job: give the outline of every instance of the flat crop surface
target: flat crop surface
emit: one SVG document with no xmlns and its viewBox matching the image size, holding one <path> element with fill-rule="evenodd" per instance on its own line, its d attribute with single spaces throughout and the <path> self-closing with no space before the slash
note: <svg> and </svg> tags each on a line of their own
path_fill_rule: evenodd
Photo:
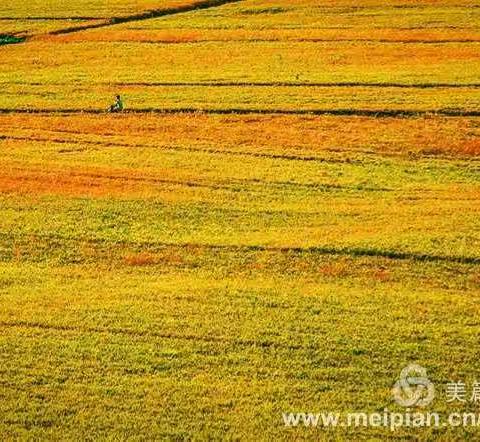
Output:
<svg viewBox="0 0 480 442">
<path fill-rule="evenodd" d="M 452 404 L 446 397 L 446 383 L 459 380 L 470 386 L 480 379 L 478 368 L 480 269 L 480 9 L 470 1 L 345 0 L 145 1 L 17 1 L 0 5 L 0 34 L 27 38 L 21 43 L 0 45 L 0 436 L 9 440 L 476 440 L 479 427 L 338 427 L 286 426 L 281 413 L 405 411 L 393 400 L 391 390 L 403 367 L 414 362 L 426 368 L 437 395 L 426 411 L 478 413 L 478 404 L 470 399 Z M 126 112 L 111 115 L 105 111 L 117 92 L 125 98 Z"/>
</svg>

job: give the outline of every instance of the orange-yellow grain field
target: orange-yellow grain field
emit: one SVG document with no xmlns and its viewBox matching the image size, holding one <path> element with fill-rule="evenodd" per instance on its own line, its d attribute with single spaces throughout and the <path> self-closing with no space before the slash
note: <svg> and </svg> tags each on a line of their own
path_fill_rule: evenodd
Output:
<svg viewBox="0 0 480 442">
<path fill-rule="evenodd" d="M 0 433 L 4 440 L 477 440 L 480 423 L 478 352 L 480 281 L 480 10 L 472 0 L 179 0 L 39 1 L 18 0 L 0 5 Z M 122 95 L 126 109 L 117 115 L 106 111 L 117 93 Z M 414 363 L 426 370 L 414 372 L 400 380 L 402 369 Z"/>
</svg>

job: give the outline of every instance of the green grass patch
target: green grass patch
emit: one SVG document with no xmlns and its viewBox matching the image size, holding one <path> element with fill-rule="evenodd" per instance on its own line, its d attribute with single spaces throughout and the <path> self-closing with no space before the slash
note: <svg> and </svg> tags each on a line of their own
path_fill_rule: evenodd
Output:
<svg viewBox="0 0 480 442">
<path fill-rule="evenodd" d="M 21 37 L 10 35 L 4 34 L 0 34 L 0 45 L 14 44 L 23 42 L 25 41 L 25 37 Z"/>
</svg>

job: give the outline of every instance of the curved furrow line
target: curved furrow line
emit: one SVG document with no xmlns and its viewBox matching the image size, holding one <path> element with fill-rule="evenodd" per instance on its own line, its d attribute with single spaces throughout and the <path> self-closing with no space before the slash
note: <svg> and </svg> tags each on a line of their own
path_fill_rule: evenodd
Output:
<svg viewBox="0 0 480 442">
<path fill-rule="evenodd" d="M 312 246 L 278 246 L 254 245 L 246 245 L 242 244 L 236 245 L 223 244 L 193 243 L 145 242 L 133 242 L 125 240 L 117 241 L 111 241 L 93 238 L 82 238 L 74 237 L 70 238 L 56 234 L 43 235 L 27 234 L 19 234 L 18 237 L 23 237 L 30 239 L 35 236 L 62 242 L 66 240 L 81 241 L 85 243 L 98 244 L 105 244 L 111 246 L 115 245 L 124 247 L 129 246 L 156 248 L 163 248 L 167 247 L 172 248 L 193 250 L 196 249 L 202 249 L 234 252 L 238 253 L 247 252 L 272 252 L 305 255 L 303 254 L 362 257 L 385 258 L 395 260 L 407 260 L 421 262 L 443 262 L 476 265 L 480 265 L 480 257 L 470 256 L 455 256 L 441 255 L 384 249 L 361 247 L 342 247 Z M 4 232 L 0 232 L 0 241 L 3 237 L 12 242 L 12 236 Z"/>
</svg>

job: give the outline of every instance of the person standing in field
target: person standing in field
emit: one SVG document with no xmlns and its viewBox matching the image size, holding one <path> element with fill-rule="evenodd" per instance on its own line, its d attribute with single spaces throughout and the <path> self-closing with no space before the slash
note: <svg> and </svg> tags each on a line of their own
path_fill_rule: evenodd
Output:
<svg viewBox="0 0 480 442">
<path fill-rule="evenodd" d="M 115 113 L 122 112 L 124 109 L 124 104 L 122 99 L 120 95 L 116 95 L 115 103 L 114 104 L 110 106 L 109 111 L 113 113 Z"/>
</svg>

